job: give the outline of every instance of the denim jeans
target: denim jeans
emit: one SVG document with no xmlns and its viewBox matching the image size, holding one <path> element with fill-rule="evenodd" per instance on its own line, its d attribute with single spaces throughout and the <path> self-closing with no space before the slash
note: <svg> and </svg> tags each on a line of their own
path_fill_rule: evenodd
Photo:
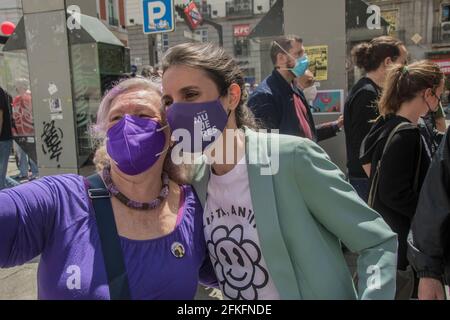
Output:
<svg viewBox="0 0 450 320">
<path fill-rule="evenodd" d="M 13 142 L 12 140 L 8 140 L 4 141 L 0 141 L 0 190 L 4 189 L 7 185 L 6 184 L 6 178 L 8 166 L 9 157 L 11 153 Z"/>
<path fill-rule="evenodd" d="M 369 179 L 367 178 L 359 178 L 349 177 L 349 181 L 350 183 L 354 188 L 362 200 L 363 199 L 367 204 L 370 190 Z"/>
<path fill-rule="evenodd" d="M 20 176 L 23 177 L 28 177 L 28 167 L 30 166 L 32 174 L 32 177 L 37 177 L 38 175 L 38 168 L 36 163 L 29 157 L 28 156 L 22 148 L 16 143 L 15 146 L 16 151 L 18 154 L 19 162 L 19 166 Z"/>
</svg>

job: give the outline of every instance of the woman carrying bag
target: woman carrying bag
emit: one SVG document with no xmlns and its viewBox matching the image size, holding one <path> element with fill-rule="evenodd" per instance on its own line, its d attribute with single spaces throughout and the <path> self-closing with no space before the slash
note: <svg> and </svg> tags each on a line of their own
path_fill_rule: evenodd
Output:
<svg viewBox="0 0 450 320">
<path fill-rule="evenodd" d="M 421 187 L 430 163 L 431 156 L 418 127 L 419 118 L 431 112 L 435 112 L 440 106 L 440 97 L 444 89 L 444 75 L 435 63 L 428 61 L 419 61 L 408 66 L 396 65 L 389 71 L 385 85 L 385 89 L 378 105 L 380 116 L 363 142 L 361 160 L 363 167 L 370 179 L 369 205 L 382 215 L 386 222 L 399 237 L 397 299 L 409 299 L 416 285 L 406 257 L 407 245 L 407 237 L 416 208 Z"/>
</svg>

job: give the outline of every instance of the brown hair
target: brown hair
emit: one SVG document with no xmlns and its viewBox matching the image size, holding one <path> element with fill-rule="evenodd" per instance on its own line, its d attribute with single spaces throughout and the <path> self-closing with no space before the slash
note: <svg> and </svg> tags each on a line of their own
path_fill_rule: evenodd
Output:
<svg viewBox="0 0 450 320">
<path fill-rule="evenodd" d="M 367 72 L 373 71 L 379 68 L 386 58 L 391 58 L 393 62 L 401 55 L 400 48 L 403 44 L 401 41 L 389 36 L 382 36 L 373 39 L 369 42 L 362 43 L 357 45 L 352 49 L 351 53 L 353 61 L 359 68 L 363 69 Z"/>
<path fill-rule="evenodd" d="M 295 35 L 287 35 L 285 36 L 281 36 L 274 39 L 271 44 L 270 52 L 270 56 L 273 64 L 276 65 L 277 59 L 277 55 L 280 53 L 286 54 L 292 47 L 292 43 L 295 41 L 301 43 L 303 43 L 303 39 Z M 285 51 L 282 50 L 284 49 Z"/>
<path fill-rule="evenodd" d="M 441 82 L 445 77 L 438 65 L 431 61 L 427 60 L 423 60 L 414 63 L 406 67 L 401 65 L 394 65 L 388 72 L 385 84 L 385 88 L 379 102 L 379 109 L 380 115 L 385 116 L 389 114 L 395 114 L 403 103 L 408 102 L 416 98 L 418 93 L 429 88 L 430 88 L 434 91 L 440 86 Z"/>
<path fill-rule="evenodd" d="M 203 70 L 216 85 L 222 97 L 226 95 L 229 87 L 233 84 L 239 85 L 242 93 L 240 102 L 235 111 L 237 127 L 240 128 L 246 126 L 253 129 L 257 128 L 256 122 L 252 113 L 247 106 L 246 103 L 248 93 L 245 88 L 244 74 L 234 59 L 222 48 L 210 43 L 183 43 L 170 48 L 166 53 L 163 59 L 162 65 L 163 73 L 170 67 L 176 65 L 182 65 Z"/>
</svg>

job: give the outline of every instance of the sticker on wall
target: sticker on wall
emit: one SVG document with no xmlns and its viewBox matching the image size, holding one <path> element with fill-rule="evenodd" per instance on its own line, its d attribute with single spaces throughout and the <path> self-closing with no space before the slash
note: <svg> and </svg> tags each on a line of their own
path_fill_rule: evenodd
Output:
<svg viewBox="0 0 450 320">
<path fill-rule="evenodd" d="M 63 120 L 63 114 L 61 113 L 57 113 L 59 114 L 51 114 L 50 117 L 51 120 Z"/>
<path fill-rule="evenodd" d="M 322 45 L 320 46 L 315 46 L 305 47 L 305 51 L 310 61 L 309 65 L 309 69 L 314 75 L 316 81 L 324 81 L 328 80 L 328 45 Z"/>
<path fill-rule="evenodd" d="M 48 99 L 50 110 L 50 119 L 53 120 L 61 120 L 63 119 L 62 106 L 61 99 L 57 98 L 52 98 Z"/>
<path fill-rule="evenodd" d="M 49 84 L 48 91 L 50 95 L 53 95 L 57 93 L 58 91 L 58 89 L 55 83 L 51 82 Z"/>
<path fill-rule="evenodd" d="M 61 99 L 57 98 L 50 98 L 49 100 L 50 112 L 53 113 L 62 113 L 62 108 Z"/>
</svg>

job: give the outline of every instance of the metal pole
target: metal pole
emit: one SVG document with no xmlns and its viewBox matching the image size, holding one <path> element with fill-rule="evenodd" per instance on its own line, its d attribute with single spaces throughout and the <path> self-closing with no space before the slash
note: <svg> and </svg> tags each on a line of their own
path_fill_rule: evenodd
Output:
<svg viewBox="0 0 450 320">
<path fill-rule="evenodd" d="M 219 37 L 219 43 L 222 48 L 223 46 L 223 29 L 222 25 L 211 20 L 207 19 L 203 19 L 203 24 L 211 25 L 213 27 L 217 30 Z"/>
</svg>

